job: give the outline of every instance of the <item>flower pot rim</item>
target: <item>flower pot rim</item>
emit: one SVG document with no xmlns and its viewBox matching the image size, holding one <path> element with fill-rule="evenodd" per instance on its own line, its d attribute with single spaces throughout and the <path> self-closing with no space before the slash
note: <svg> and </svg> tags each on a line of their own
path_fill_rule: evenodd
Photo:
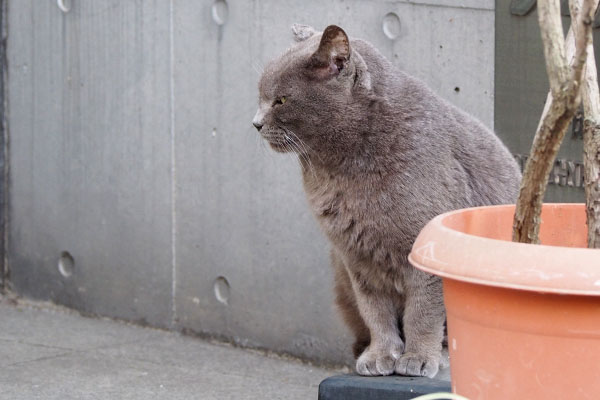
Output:
<svg viewBox="0 0 600 400">
<path fill-rule="evenodd" d="M 467 208 L 448 212 L 437 216 L 428 223 L 416 239 L 408 259 L 413 266 L 426 272 L 446 278 L 478 284 L 506 288 L 550 293 L 600 296 L 600 249 L 526 244 L 478 236 L 453 229 L 444 223 L 457 214 L 507 212 L 507 207 L 514 216 L 514 204 Z M 585 205 L 580 203 L 545 203 L 543 207 L 549 212 L 568 209 L 585 212 Z"/>
</svg>

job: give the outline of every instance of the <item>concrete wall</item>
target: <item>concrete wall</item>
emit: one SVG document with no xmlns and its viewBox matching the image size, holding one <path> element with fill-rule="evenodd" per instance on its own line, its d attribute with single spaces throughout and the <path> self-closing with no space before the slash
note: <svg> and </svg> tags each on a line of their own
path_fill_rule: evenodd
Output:
<svg viewBox="0 0 600 400">
<path fill-rule="evenodd" d="M 257 106 L 257 82 L 261 66 L 291 44 L 290 24 L 299 21 L 322 29 L 331 22 L 340 25 L 352 36 L 368 39 L 401 68 L 428 81 L 440 94 L 491 125 L 493 120 L 494 0 L 318 1 L 265 0 L 209 1 L 185 0 L 73 0 L 70 12 L 59 11 L 55 0 L 13 0 L 8 2 L 8 118 L 10 141 L 10 197 L 8 258 L 13 289 L 24 296 L 51 300 L 86 312 L 225 338 L 249 346 L 268 348 L 319 361 L 342 363 L 350 361 L 349 336 L 334 310 L 327 244 L 307 208 L 296 160 L 290 155 L 275 155 L 264 146 L 250 122 Z"/>
</svg>

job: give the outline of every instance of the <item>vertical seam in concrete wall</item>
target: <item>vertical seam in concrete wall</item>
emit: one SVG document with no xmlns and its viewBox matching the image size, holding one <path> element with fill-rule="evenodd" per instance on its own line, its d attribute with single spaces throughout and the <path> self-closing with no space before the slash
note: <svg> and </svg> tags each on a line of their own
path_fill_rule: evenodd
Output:
<svg viewBox="0 0 600 400">
<path fill-rule="evenodd" d="M 170 125 L 171 147 L 171 240 L 172 294 L 172 315 L 171 324 L 173 328 L 177 322 L 176 305 L 176 289 L 177 285 L 176 276 L 176 264 L 177 260 L 176 247 L 177 225 L 176 214 L 176 193 L 177 189 L 176 180 L 175 133 L 175 105 L 174 52 L 174 36 L 173 13 L 173 0 L 169 4 L 169 29 L 170 65 L 169 69 L 170 87 Z"/>
<path fill-rule="evenodd" d="M 1 71 L 0 82 L 1 97 L 0 126 L 0 150 L 2 159 L 0 164 L 3 166 L 2 173 L 0 193 L 1 195 L 0 204 L 1 208 L 0 213 L 1 235 L 0 242 L 1 259 L 0 274 L 2 275 L 0 281 L 0 290 L 5 290 L 9 288 L 8 280 L 9 278 L 8 251 L 8 236 L 9 220 L 8 213 L 9 209 L 8 204 L 9 198 L 8 193 L 9 183 L 8 122 L 8 61 L 7 57 L 8 23 L 8 0 L 0 0 L 0 33 L 1 37 L 0 54 Z"/>
</svg>

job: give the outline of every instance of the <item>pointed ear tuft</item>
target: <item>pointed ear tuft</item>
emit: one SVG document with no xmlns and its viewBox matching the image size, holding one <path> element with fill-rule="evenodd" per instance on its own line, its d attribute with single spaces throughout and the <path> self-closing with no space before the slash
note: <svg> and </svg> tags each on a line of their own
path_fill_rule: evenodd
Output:
<svg viewBox="0 0 600 400">
<path fill-rule="evenodd" d="M 294 36 L 294 39 L 296 42 L 300 42 L 305 40 L 309 38 L 315 34 L 316 32 L 313 27 L 306 25 L 294 23 L 291 28 Z"/>
<path fill-rule="evenodd" d="M 316 69 L 319 75 L 323 77 L 337 75 L 344 68 L 346 63 L 350 58 L 350 48 L 348 36 L 340 27 L 333 25 L 329 25 L 325 30 L 322 35 L 318 50 L 312 56 L 310 60 L 310 66 Z"/>
</svg>

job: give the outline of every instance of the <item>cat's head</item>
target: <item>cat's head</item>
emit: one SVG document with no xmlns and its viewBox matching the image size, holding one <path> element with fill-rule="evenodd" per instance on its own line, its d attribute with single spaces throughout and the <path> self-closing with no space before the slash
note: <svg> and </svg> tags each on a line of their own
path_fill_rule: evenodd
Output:
<svg viewBox="0 0 600 400">
<path fill-rule="evenodd" d="M 292 30 L 298 43 L 267 65 L 259 81 L 259 107 L 253 120 L 253 124 L 274 150 L 281 152 L 293 151 L 299 153 L 307 153 L 316 149 L 323 149 L 352 139 L 346 135 L 340 135 L 348 129 L 344 129 L 356 116 L 352 108 L 358 108 L 356 97 L 370 90 L 370 77 L 363 59 L 351 46 L 348 36 L 339 26 L 329 25 L 322 34 L 305 25 L 293 25 Z"/>
</svg>

